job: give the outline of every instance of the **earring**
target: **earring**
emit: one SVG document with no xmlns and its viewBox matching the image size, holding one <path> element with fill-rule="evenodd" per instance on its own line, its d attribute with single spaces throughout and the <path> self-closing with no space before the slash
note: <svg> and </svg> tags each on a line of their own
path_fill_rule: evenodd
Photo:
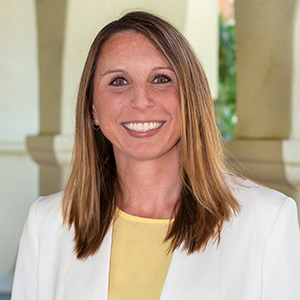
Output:
<svg viewBox="0 0 300 300">
<path fill-rule="evenodd" d="M 96 125 L 96 119 L 94 119 L 93 122 L 93 129 L 96 131 L 100 130 L 100 126 L 98 125 Z"/>
</svg>

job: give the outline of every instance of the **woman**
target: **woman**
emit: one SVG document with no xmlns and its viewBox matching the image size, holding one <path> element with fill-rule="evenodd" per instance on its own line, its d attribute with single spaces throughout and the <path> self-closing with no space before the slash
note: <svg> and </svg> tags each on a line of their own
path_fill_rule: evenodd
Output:
<svg viewBox="0 0 300 300">
<path fill-rule="evenodd" d="M 205 74 L 193 51 L 183 36 L 167 22 L 147 12 L 131 12 L 102 29 L 91 47 L 82 76 L 77 100 L 75 142 L 71 175 L 63 193 L 40 198 L 33 204 L 21 238 L 13 291 L 13 300 L 26 299 L 65 299 L 156 299 L 255 300 L 293 300 L 300 299 L 300 243 L 295 202 L 280 193 L 257 185 L 229 172 L 224 165 L 218 131 L 215 124 L 213 104 Z"/>
</svg>

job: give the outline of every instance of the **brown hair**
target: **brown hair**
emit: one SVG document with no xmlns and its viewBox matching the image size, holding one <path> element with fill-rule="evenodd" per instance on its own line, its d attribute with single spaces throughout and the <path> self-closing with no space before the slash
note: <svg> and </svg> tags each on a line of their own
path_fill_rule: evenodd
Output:
<svg viewBox="0 0 300 300">
<path fill-rule="evenodd" d="M 145 12 L 131 12 L 116 21 L 110 23 L 101 30 L 95 39 L 89 52 L 83 72 L 79 88 L 76 111 L 76 121 L 72 168 L 69 180 L 64 191 L 63 204 L 63 214 L 64 222 L 75 229 L 75 251 L 79 259 L 84 259 L 93 254 L 98 250 L 111 224 L 115 208 L 114 197 L 118 187 L 118 179 L 112 146 L 100 130 L 94 131 L 92 112 L 94 76 L 101 49 L 107 40 L 116 33 L 127 30 L 134 30 L 146 36 L 164 55 L 172 67 L 177 77 L 180 95 L 182 119 L 182 155 L 181 159 L 182 191 L 177 203 L 175 220 L 170 227 L 166 238 L 171 240 L 170 250 L 174 250 L 182 245 L 188 253 L 205 249 L 209 240 L 215 241 L 220 239 L 220 235 L 223 224 L 231 218 L 232 214 L 239 212 L 239 205 L 231 193 L 226 182 L 230 179 L 229 173 L 224 166 L 222 148 L 215 120 L 213 103 L 205 74 L 201 65 L 190 45 L 181 33 L 167 22 L 152 14 Z"/>
</svg>

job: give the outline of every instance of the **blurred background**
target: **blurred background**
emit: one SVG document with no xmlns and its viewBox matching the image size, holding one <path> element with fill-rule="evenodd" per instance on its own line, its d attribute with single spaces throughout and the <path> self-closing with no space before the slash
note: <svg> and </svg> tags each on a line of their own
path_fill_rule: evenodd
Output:
<svg viewBox="0 0 300 300">
<path fill-rule="evenodd" d="M 104 25 L 131 10 L 149 10 L 168 20 L 184 33 L 196 51 L 206 71 L 215 103 L 218 124 L 222 135 L 230 167 L 257 181 L 286 193 L 300 203 L 300 0 L 234 0 L 183 0 L 28 0 L 1 0 L 0 5 L 0 295 L 0 299 L 9 299 L 18 243 L 30 205 L 39 196 L 53 193 L 62 190 L 68 173 L 72 149 L 76 93 L 86 55 L 95 36 Z"/>
</svg>

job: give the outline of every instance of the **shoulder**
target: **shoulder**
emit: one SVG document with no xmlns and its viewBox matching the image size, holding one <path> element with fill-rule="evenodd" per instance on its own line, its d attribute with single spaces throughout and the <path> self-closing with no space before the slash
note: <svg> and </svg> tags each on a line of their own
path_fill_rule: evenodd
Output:
<svg viewBox="0 0 300 300">
<path fill-rule="evenodd" d="M 24 229 L 24 236 L 31 235 L 35 241 L 38 241 L 39 252 L 43 257 L 47 257 L 47 253 L 59 253 L 63 249 L 67 249 L 68 253 L 71 252 L 73 236 L 73 231 L 63 222 L 62 209 L 62 205 L 63 191 L 55 194 L 38 198 L 32 205 Z"/>
<path fill-rule="evenodd" d="M 265 204 L 270 203 L 275 203 L 280 204 L 287 196 L 280 192 L 261 185 L 252 181 L 247 179 L 235 178 L 233 182 L 230 182 L 229 187 L 231 191 L 238 201 L 242 202 L 254 200 L 258 200 L 264 202 Z"/>
<path fill-rule="evenodd" d="M 268 210 L 269 213 L 275 212 L 286 202 L 290 204 L 290 206 L 296 207 L 295 201 L 284 194 L 280 192 L 267 187 L 261 185 L 249 180 L 245 179 L 239 179 L 234 183 L 230 183 L 230 189 L 234 196 L 240 204 L 241 206 L 246 208 L 250 205 L 252 207 L 256 207 L 263 210 Z"/>
<path fill-rule="evenodd" d="M 63 226 L 62 209 L 62 200 L 63 192 L 44 197 L 39 197 L 31 206 L 27 220 L 25 224 L 20 242 L 14 280 L 13 295 L 13 299 L 37 299 L 44 298 L 45 294 L 50 296 L 46 299 L 54 299 L 57 292 L 58 282 L 62 282 L 71 263 L 75 258 L 73 251 L 73 235 L 67 226 Z"/>
<path fill-rule="evenodd" d="M 52 194 L 48 196 L 40 196 L 37 200 L 36 199 L 32 205 L 30 210 L 35 210 L 37 214 L 43 214 L 51 212 L 57 212 L 62 209 L 61 208 L 62 202 L 63 192 L 57 192 L 59 193 Z"/>
<path fill-rule="evenodd" d="M 249 180 L 238 179 L 236 183 L 230 183 L 230 188 L 234 196 L 241 206 L 241 213 L 239 218 L 259 223 L 265 234 L 269 234 L 274 225 L 279 219 L 282 222 L 289 222 L 289 219 L 297 220 L 297 209 L 296 202 L 291 198 L 282 193 L 255 183 Z"/>
<path fill-rule="evenodd" d="M 40 211 L 43 212 L 51 211 L 55 210 L 60 209 L 63 196 L 63 192 L 62 191 L 60 192 L 46 196 L 42 196 L 37 199 L 37 206 L 38 206 Z"/>
<path fill-rule="evenodd" d="M 63 192 L 58 193 L 47 196 L 42 196 L 35 200 L 30 209 L 28 217 L 28 221 L 32 220 L 39 226 L 46 223 L 50 224 L 51 223 L 56 223 L 61 225 L 63 220 L 62 219 L 62 212 L 61 214 Z"/>
</svg>

